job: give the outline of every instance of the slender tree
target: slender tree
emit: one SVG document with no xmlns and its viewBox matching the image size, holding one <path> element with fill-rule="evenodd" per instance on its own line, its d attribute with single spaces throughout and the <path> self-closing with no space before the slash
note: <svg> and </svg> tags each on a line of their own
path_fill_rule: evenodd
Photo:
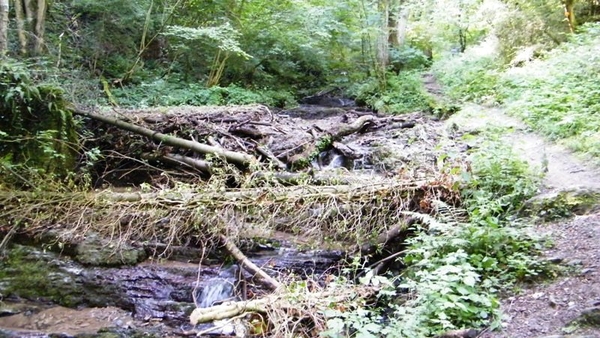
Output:
<svg viewBox="0 0 600 338">
<path fill-rule="evenodd" d="M 47 0 L 15 0 L 15 15 L 17 26 L 17 32 L 20 48 L 20 53 L 23 55 L 37 55 L 41 54 L 44 45 L 45 23 L 47 8 Z"/>
<path fill-rule="evenodd" d="M 0 0 L 0 56 L 5 56 L 8 46 L 8 34 L 9 12 L 9 0 Z"/>
<path fill-rule="evenodd" d="M 376 47 L 377 69 L 377 74 L 384 77 L 389 60 L 389 54 L 390 16 L 390 0 L 379 0 L 378 5 L 378 10 L 381 17 L 380 24 L 381 22 L 379 34 L 376 39 Z"/>
<path fill-rule="evenodd" d="M 576 20 L 574 10 L 575 0 L 563 0 L 563 3 L 565 11 L 565 16 L 567 19 L 569 25 L 569 29 L 571 33 L 574 33 L 576 26 Z"/>
</svg>

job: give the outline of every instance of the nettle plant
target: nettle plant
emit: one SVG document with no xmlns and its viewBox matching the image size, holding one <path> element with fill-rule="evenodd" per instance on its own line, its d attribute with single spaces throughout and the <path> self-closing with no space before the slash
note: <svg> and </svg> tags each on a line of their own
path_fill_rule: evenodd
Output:
<svg viewBox="0 0 600 338">
<path fill-rule="evenodd" d="M 403 261 L 407 268 L 398 276 L 363 279 L 363 283 L 379 283 L 383 285 L 378 304 L 384 304 L 379 308 L 365 310 L 361 308 L 333 316 L 328 323 L 331 329 L 322 335 L 328 337 L 342 337 L 341 332 L 350 333 L 357 337 L 426 337 L 450 330 L 463 328 L 498 327 L 500 315 L 498 293 L 513 286 L 515 282 L 526 280 L 546 271 L 547 267 L 536 258 L 542 245 L 527 233 L 525 227 L 512 216 L 521 204 L 535 192 L 537 178 L 524 162 L 517 159 L 506 146 L 492 136 L 492 140 L 485 142 L 472 156 L 472 171 L 463 173 L 464 180 L 463 195 L 466 210 L 460 210 L 436 201 L 438 211 L 435 217 L 414 213 L 410 215 L 420 219 L 420 224 L 415 227 L 415 235 L 407 240 L 408 245 Z M 468 218 L 454 216 L 467 213 Z"/>
</svg>

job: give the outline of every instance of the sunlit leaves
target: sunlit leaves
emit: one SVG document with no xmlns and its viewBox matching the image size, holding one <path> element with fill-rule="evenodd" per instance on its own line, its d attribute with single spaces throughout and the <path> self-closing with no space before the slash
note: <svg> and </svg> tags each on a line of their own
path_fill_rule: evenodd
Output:
<svg viewBox="0 0 600 338">
<path fill-rule="evenodd" d="M 195 28 L 176 26 L 169 26 L 164 35 L 176 37 L 188 40 L 199 40 L 208 38 L 213 41 L 220 50 L 233 53 L 250 59 L 251 56 L 242 50 L 238 40 L 240 35 L 238 31 L 233 28 L 229 23 L 225 23 L 218 26 Z"/>
</svg>

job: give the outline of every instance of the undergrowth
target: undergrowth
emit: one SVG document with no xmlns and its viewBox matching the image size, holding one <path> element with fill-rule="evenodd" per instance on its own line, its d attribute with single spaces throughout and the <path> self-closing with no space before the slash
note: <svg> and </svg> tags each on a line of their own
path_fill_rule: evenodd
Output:
<svg viewBox="0 0 600 338">
<path fill-rule="evenodd" d="M 429 337 L 452 329 L 498 327 L 500 315 L 498 293 L 512 287 L 516 282 L 531 279 L 546 271 L 546 266 L 536 258 L 540 248 L 538 241 L 526 233 L 524 225 L 513 218 L 514 211 L 536 191 L 537 178 L 529 169 L 525 162 L 516 159 L 510 149 L 492 136 L 489 141 L 472 154 L 472 171 L 462 173 L 463 181 L 462 197 L 466 210 L 459 210 L 442 203 L 438 203 L 436 217 L 410 213 L 421 220 L 421 225 L 415 227 L 416 235 L 407 241 L 409 245 L 403 259 L 406 269 L 399 277 L 391 277 L 375 281 L 382 286 L 379 302 L 384 308 L 346 312 L 330 313 L 330 330 L 322 335 L 329 337 L 340 337 L 340 319 L 348 327 L 363 327 L 354 331 L 357 337 Z M 374 283 L 372 279 L 362 279 L 363 283 Z M 460 214 L 466 212 L 466 218 Z"/>
<path fill-rule="evenodd" d="M 492 52 L 488 50 L 486 46 L 482 46 L 483 52 L 476 49 L 467 51 L 459 56 L 449 57 L 438 61 L 432 66 L 432 70 L 439 82 L 443 85 L 446 95 L 452 99 L 461 102 L 467 101 L 484 102 L 494 102 L 498 100 L 498 84 L 501 72 L 501 66 L 497 60 L 497 56 Z"/>
<path fill-rule="evenodd" d="M 460 56 L 439 60 L 433 65 L 432 69 L 450 97 L 459 101 L 472 101 L 482 103 L 505 103 L 508 112 L 522 119 L 535 130 L 539 131 L 552 140 L 560 141 L 573 150 L 593 158 L 596 162 L 600 162 L 600 78 L 600 23 L 589 23 L 580 27 L 578 33 L 571 36 L 569 41 L 545 54 L 543 58 L 526 62 L 521 66 L 508 67 L 503 64 L 493 46 L 482 45 L 477 49 L 469 50 Z"/>
<path fill-rule="evenodd" d="M 223 87 L 216 86 L 208 88 L 201 84 L 191 83 L 175 83 L 162 80 L 158 80 L 150 82 L 132 86 L 119 88 L 115 88 L 112 92 L 120 106 L 133 107 L 168 106 L 189 105 L 201 106 L 204 105 L 238 105 L 258 103 L 276 107 L 283 107 L 295 105 L 296 101 L 292 93 L 284 90 L 270 90 L 266 89 L 256 90 L 247 89 L 234 85 Z"/>
<path fill-rule="evenodd" d="M 357 102 L 364 103 L 377 111 L 398 114 L 429 110 L 433 104 L 433 100 L 428 94 L 423 86 L 420 71 L 404 71 L 397 74 L 388 73 L 384 84 L 379 80 L 372 78 L 368 81 L 350 88 L 348 93 L 355 98 Z"/>
<path fill-rule="evenodd" d="M 570 41 L 550 52 L 545 60 L 538 60 L 529 64 L 522 68 L 514 68 L 506 72 L 503 77 L 503 88 L 507 103 L 508 112 L 518 116 L 534 128 L 554 140 L 561 140 L 573 150 L 586 154 L 600 162 L 600 82 L 600 24 L 587 24 L 581 28 L 580 33 L 572 37 Z"/>
</svg>

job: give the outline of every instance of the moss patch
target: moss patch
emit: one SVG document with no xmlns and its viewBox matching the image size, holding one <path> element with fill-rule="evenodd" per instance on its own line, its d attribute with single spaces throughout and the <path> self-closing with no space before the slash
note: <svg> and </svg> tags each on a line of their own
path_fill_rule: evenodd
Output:
<svg viewBox="0 0 600 338">
<path fill-rule="evenodd" d="M 35 83 L 31 78 L 28 68 L 22 64 L 10 61 L 0 64 L 0 126 L 0 175 L 7 176 L 11 173 L 23 183 L 34 173 L 43 177 L 64 177 L 74 168 L 77 157 L 77 135 L 75 129 L 75 124 L 62 90 L 55 86 Z"/>
<path fill-rule="evenodd" d="M 122 292 L 109 285 L 89 284 L 84 283 L 84 279 L 69 265 L 68 260 L 59 260 L 56 255 L 39 251 L 31 247 L 15 245 L 8 251 L 8 255 L 0 263 L 0 294 L 7 296 L 11 295 L 32 300 L 50 301 L 56 304 L 72 308 L 80 306 L 101 306 L 114 305 L 121 296 Z"/>
<path fill-rule="evenodd" d="M 575 215 L 583 215 L 591 213 L 600 209 L 600 191 L 588 189 L 571 189 L 539 195 L 527 201 L 521 211 L 521 215 L 537 217 L 545 221 L 550 221 Z"/>
</svg>

